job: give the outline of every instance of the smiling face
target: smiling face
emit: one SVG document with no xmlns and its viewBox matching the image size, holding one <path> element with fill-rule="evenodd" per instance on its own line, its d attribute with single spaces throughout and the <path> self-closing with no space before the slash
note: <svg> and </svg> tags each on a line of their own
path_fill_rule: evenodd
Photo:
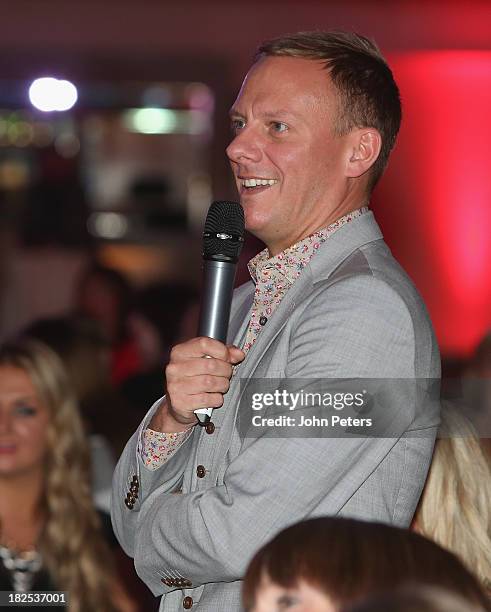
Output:
<svg viewBox="0 0 491 612">
<path fill-rule="evenodd" d="M 362 205 L 363 194 L 350 180 L 352 173 L 350 162 L 354 149 L 353 133 L 337 136 L 334 129 L 338 102 L 336 92 L 322 61 L 289 57 L 264 57 L 251 68 L 231 111 L 232 126 L 235 136 L 227 151 L 245 214 L 246 228 L 266 243 L 273 255 Z"/>
<path fill-rule="evenodd" d="M 316 588 L 303 581 L 293 588 L 286 588 L 273 583 L 268 577 L 263 577 L 262 581 L 256 594 L 256 603 L 250 612 L 336 612 L 336 608 L 326 595 Z"/>
<path fill-rule="evenodd" d="M 0 478 L 8 478 L 38 473 L 42 469 L 47 450 L 47 432 L 49 420 L 49 411 L 40 397 L 29 376 L 23 369 L 2 364 L 0 368 Z"/>
</svg>

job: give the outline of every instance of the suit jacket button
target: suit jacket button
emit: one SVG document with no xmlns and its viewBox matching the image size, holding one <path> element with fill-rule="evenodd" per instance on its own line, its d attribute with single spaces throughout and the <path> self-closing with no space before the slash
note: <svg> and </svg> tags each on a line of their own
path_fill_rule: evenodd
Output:
<svg viewBox="0 0 491 612">
<path fill-rule="evenodd" d="M 183 599 L 183 608 L 186 609 L 191 609 L 191 608 L 193 605 L 193 601 L 192 597 L 188 596 Z"/>
<path fill-rule="evenodd" d="M 207 434 L 213 434 L 215 430 L 215 426 L 211 421 L 207 423 L 205 427 L 205 430 Z"/>
<path fill-rule="evenodd" d="M 199 478 L 201 478 L 205 477 L 206 471 L 204 466 L 202 465 L 198 465 L 196 471 L 198 479 Z"/>
</svg>

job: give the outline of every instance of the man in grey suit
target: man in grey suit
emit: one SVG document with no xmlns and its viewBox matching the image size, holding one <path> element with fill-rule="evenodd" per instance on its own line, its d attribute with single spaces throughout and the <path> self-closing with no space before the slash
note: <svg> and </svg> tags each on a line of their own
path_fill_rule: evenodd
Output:
<svg viewBox="0 0 491 612">
<path fill-rule="evenodd" d="M 263 44 L 231 110 L 234 137 L 227 150 L 249 231 L 264 241 L 268 248 L 249 262 L 252 280 L 235 292 L 230 324 L 229 346 L 208 338 L 196 338 L 174 347 L 166 371 L 168 395 L 156 402 L 124 450 L 115 473 L 112 506 L 113 525 L 121 545 L 134 559 L 138 574 L 156 596 L 162 596 L 160 610 L 197 609 L 208 612 L 240 610 L 240 580 L 254 551 L 285 526 L 310 516 L 339 515 L 409 526 L 423 486 L 433 447 L 436 420 L 418 409 L 414 400 L 394 391 L 383 407 L 385 416 L 396 423 L 389 436 L 353 435 L 322 437 L 278 434 L 266 421 L 259 434 L 245 435 L 238 415 L 245 381 L 276 379 L 287 381 L 322 379 L 426 379 L 439 377 L 439 355 L 431 324 L 414 286 L 392 256 L 368 206 L 371 191 L 384 170 L 400 124 L 399 93 L 389 68 L 373 43 L 352 33 L 302 33 Z M 195 409 L 215 406 L 212 422 L 204 427 L 196 425 Z"/>
</svg>

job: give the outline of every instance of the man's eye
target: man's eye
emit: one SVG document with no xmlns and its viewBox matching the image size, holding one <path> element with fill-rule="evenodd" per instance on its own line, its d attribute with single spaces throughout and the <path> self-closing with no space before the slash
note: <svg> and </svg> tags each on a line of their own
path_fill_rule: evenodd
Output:
<svg viewBox="0 0 491 612">
<path fill-rule="evenodd" d="M 284 123 L 275 121 L 271 123 L 271 127 L 274 132 L 280 133 L 284 132 L 288 130 L 288 126 Z"/>
<path fill-rule="evenodd" d="M 245 121 L 242 119 L 233 119 L 231 123 L 231 128 L 233 133 L 237 133 L 237 132 L 245 127 Z"/>
</svg>

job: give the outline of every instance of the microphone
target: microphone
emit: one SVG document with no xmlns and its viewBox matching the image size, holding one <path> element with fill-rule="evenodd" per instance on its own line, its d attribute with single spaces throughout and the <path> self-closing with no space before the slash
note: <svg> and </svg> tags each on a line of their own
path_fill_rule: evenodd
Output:
<svg viewBox="0 0 491 612">
<path fill-rule="evenodd" d="M 227 201 L 216 201 L 211 204 L 206 218 L 203 235 L 203 288 L 201 300 L 198 336 L 205 336 L 213 338 L 225 343 L 227 336 L 231 304 L 236 272 L 236 265 L 243 245 L 245 224 L 243 208 L 238 203 Z M 210 421 L 213 408 L 201 408 L 194 411 L 200 423 L 205 424 Z"/>
</svg>

